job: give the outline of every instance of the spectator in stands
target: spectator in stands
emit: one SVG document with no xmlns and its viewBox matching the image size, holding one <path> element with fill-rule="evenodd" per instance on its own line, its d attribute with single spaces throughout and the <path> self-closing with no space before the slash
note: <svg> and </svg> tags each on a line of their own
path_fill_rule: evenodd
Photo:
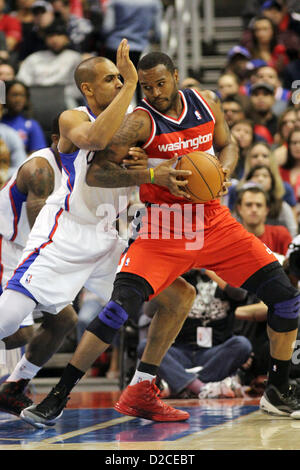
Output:
<svg viewBox="0 0 300 470">
<path fill-rule="evenodd" d="M 289 101 L 291 97 L 291 91 L 283 88 L 281 82 L 279 78 L 278 73 L 274 67 L 266 66 L 262 66 L 256 69 L 253 79 L 255 83 L 268 83 L 274 87 L 275 102 L 272 109 L 273 113 L 277 116 L 280 116 L 286 109 L 288 105 Z"/>
<path fill-rule="evenodd" d="M 256 142 L 251 146 L 246 155 L 244 166 L 244 175 L 248 174 L 252 168 L 258 165 L 265 165 L 270 166 L 275 182 L 276 192 L 279 196 L 282 194 L 283 200 L 289 204 L 292 208 L 295 216 L 296 216 L 296 200 L 293 189 L 289 183 L 283 181 L 280 174 L 278 164 L 270 147 L 266 142 Z M 245 182 L 245 175 L 240 182 L 238 180 L 234 180 L 229 188 L 228 195 L 226 203 L 231 211 L 234 210 L 237 193 L 237 185 L 242 187 Z"/>
<path fill-rule="evenodd" d="M 287 141 L 287 158 L 285 163 L 280 167 L 280 171 L 282 179 L 287 182 L 290 183 L 294 190 L 295 196 L 298 202 L 300 201 L 300 129 L 295 128 L 289 135 Z"/>
<path fill-rule="evenodd" d="M 15 17 L 21 24 L 23 42 L 27 38 L 34 25 L 34 16 L 32 6 L 36 0 L 16 0 L 16 7 L 15 11 L 12 11 L 11 16 Z"/>
<path fill-rule="evenodd" d="M 281 115 L 278 120 L 278 130 L 275 136 L 274 141 L 278 146 L 274 149 L 274 155 L 277 161 L 279 166 L 284 165 L 287 159 L 287 143 L 289 135 L 295 128 L 297 121 L 297 116 L 296 111 L 294 107 L 288 107 Z"/>
<path fill-rule="evenodd" d="M 10 53 L 16 49 L 20 42 L 22 38 L 22 30 L 20 21 L 16 18 L 9 14 L 4 14 L 5 6 L 5 0 L 0 0 L 0 31 L 4 31 L 6 42 L 8 52 Z"/>
<path fill-rule="evenodd" d="M 229 96 L 239 94 L 239 90 L 240 86 L 238 77 L 235 74 L 231 73 L 224 73 L 219 76 L 218 82 L 217 93 L 221 100 Z"/>
<path fill-rule="evenodd" d="M 201 91 L 201 83 L 195 78 L 190 76 L 183 79 L 180 86 L 180 89 L 191 88 L 198 89 L 196 90 Z"/>
<path fill-rule="evenodd" d="M 14 172 L 21 164 L 27 157 L 22 139 L 21 139 L 16 131 L 2 122 L 0 122 L 0 138 L 5 144 L 9 151 L 10 155 L 10 166 L 8 170 L 8 178 L 10 178 Z M 3 113 L 3 106 L 0 102 L 0 121 L 1 121 Z"/>
<path fill-rule="evenodd" d="M 0 61 L 0 80 L 7 81 L 13 80 L 14 79 L 16 74 L 13 65 L 6 61 L 2 61 L 1 63 Z"/>
<path fill-rule="evenodd" d="M 54 10 L 56 17 L 60 19 L 66 23 L 68 35 L 69 35 L 71 47 L 75 50 L 82 53 L 91 51 L 93 43 L 92 40 L 93 26 L 90 20 L 82 17 L 79 17 L 71 12 L 71 6 L 69 0 L 52 0 L 51 4 Z"/>
<path fill-rule="evenodd" d="M 237 76 L 241 86 L 248 78 L 249 71 L 247 67 L 249 62 L 251 59 L 251 54 L 249 50 L 239 45 L 237 45 L 229 50 L 227 57 L 227 62 L 224 69 L 224 73 L 232 73 Z"/>
<path fill-rule="evenodd" d="M 288 1 L 282 0 L 269 0 L 264 2 L 261 8 L 261 13 L 272 21 L 275 25 L 277 29 L 277 33 L 278 43 L 284 45 L 287 54 L 290 60 L 294 60 L 296 58 L 300 45 L 300 22 L 299 13 L 295 12 L 295 5 L 291 5 L 288 8 Z"/>
<path fill-rule="evenodd" d="M 273 144 L 275 135 L 277 130 L 277 125 L 278 119 L 275 115 L 272 110 L 275 101 L 274 92 L 274 87 L 267 83 L 259 83 L 252 84 L 250 92 L 250 108 L 248 112 L 248 117 L 255 122 L 254 133 L 259 136 L 270 144 Z"/>
<path fill-rule="evenodd" d="M 232 332 L 235 308 L 245 302 L 248 294 L 244 289 L 234 288 L 222 280 L 213 272 L 205 269 L 188 271 L 183 277 L 195 287 L 197 294 L 191 311 L 175 341 L 166 354 L 158 370 L 158 377 L 167 383 L 168 388 L 163 390 L 162 396 L 182 398 L 192 397 L 207 398 L 232 398 L 240 394 L 240 384 L 232 376 L 236 374 L 238 369 L 248 360 L 251 352 L 250 342 L 242 336 L 234 336 Z M 155 300 L 144 304 L 144 313 L 152 317 L 156 310 Z M 138 344 L 138 356 L 141 357 L 146 343 L 145 339 Z M 188 369 L 201 368 L 198 372 Z"/>
<path fill-rule="evenodd" d="M 45 31 L 45 38 L 47 49 L 43 51 L 36 52 L 27 57 L 22 63 L 16 78 L 23 82 L 28 86 L 42 86 L 65 85 L 65 99 L 68 108 L 76 106 L 81 98 L 80 92 L 75 86 L 73 77 L 75 68 L 81 62 L 81 55 L 76 51 L 69 49 L 69 38 L 65 27 L 61 24 L 52 24 Z"/>
<path fill-rule="evenodd" d="M 239 159 L 235 169 L 230 177 L 239 179 L 243 176 L 244 172 L 244 167 L 246 155 L 249 149 L 254 142 L 255 141 L 254 126 L 253 122 L 246 119 L 244 119 L 239 121 L 232 125 L 231 130 L 232 134 L 236 140 L 239 148 Z"/>
<path fill-rule="evenodd" d="M 258 238 L 275 253 L 281 255 L 285 255 L 292 238 L 290 233 L 285 226 L 279 225 L 278 224 L 274 225 L 268 223 L 269 214 L 272 209 L 272 202 L 269 197 L 268 192 L 264 190 L 262 186 L 256 185 L 244 185 L 238 193 L 238 196 L 236 202 L 236 210 L 242 224 L 249 232 L 254 234 Z"/>
<path fill-rule="evenodd" d="M 234 123 L 238 122 L 246 117 L 245 114 L 241 101 L 238 96 L 229 96 L 222 100 L 222 105 L 225 117 L 225 119 L 230 129 L 232 127 Z"/>
<path fill-rule="evenodd" d="M 28 87 L 20 81 L 15 80 L 6 83 L 6 112 L 1 121 L 16 130 L 23 141 L 28 155 L 33 152 L 47 146 L 46 139 L 39 123 L 35 120 L 29 118 L 30 112 L 30 96 Z"/>
<path fill-rule="evenodd" d="M 161 0 L 135 0 L 133 3 L 132 0 L 108 0 L 106 4 L 104 17 L 102 25 L 106 51 L 104 55 L 115 63 L 116 61 L 116 53 L 119 43 L 124 37 L 127 38 L 130 48 L 130 57 L 134 65 L 136 66 L 143 52 L 147 49 L 151 42 L 157 43 L 160 41 L 161 33 L 162 11 L 163 9 Z M 142 95 L 138 84 L 136 91 L 136 100 L 139 101 Z"/>
<path fill-rule="evenodd" d="M 23 35 L 23 39 L 20 45 L 18 53 L 18 57 L 21 62 L 28 56 L 33 53 L 39 51 L 46 49 L 45 36 L 45 29 L 55 22 L 55 18 L 54 11 L 52 6 L 49 2 L 42 0 L 37 0 L 32 4 L 31 9 L 33 16 L 33 26 L 27 25 L 28 27 L 24 28 Z"/>
<path fill-rule="evenodd" d="M 250 31 L 251 37 L 249 41 L 242 40 L 242 44 L 246 46 L 251 53 L 253 59 L 260 59 L 265 61 L 267 65 L 273 66 L 280 74 L 289 62 L 289 58 L 286 52 L 286 47 L 282 44 L 278 44 L 277 32 L 276 27 L 270 19 L 264 16 L 258 16 L 250 23 Z"/>
<path fill-rule="evenodd" d="M 284 188 L 282 184 L 280 191 L 276 183 L 275 178 L 269 165 L 255 165 L 245 177 L 245 181 L 251 182 L 260 185 L 265 190 L 269 197 L 269 209 L 267 223 L 271 225 L 282 225 L 286 227 L 293 238 L 298 232 L 298 225 L 292 208 L 283 199 Z"/>
</svg>

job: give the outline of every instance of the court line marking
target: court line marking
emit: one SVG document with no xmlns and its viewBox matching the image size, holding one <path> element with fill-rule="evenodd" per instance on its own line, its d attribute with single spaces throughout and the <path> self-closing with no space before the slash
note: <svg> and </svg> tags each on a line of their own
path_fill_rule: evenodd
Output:
<svg viewBox="0 0 300 470">
<path fill-rule="evenodd" d="M 137 418 L 134 417 L 126 416 L 106 421 L 97 425 L 93 425 L 85 428 L 80 429 L 63 434 L 58 435 L 47 439 L 42 440 L 35 444 L 41 445 L 55 443 L 56 441 L 65 440 L 81 435 L 101 429 L 109 427 L 126 422 Z"/>
</svg>

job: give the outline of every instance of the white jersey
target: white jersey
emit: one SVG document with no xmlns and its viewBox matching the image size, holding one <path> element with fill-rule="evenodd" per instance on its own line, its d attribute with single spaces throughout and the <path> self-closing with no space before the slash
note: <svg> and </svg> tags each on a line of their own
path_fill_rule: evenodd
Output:
<svg viewBox="0 0 300 470">
<path fill-rule="evenodd" d="M 61 181 L 61 170 L 56 160 L 53 150 L 50 148 L 43 148 L 30 155 L 19 167 L 0 192 L 0 234 L 3 238 L 16 244 L 23 248 L 26 244 L 30 230 L 30 227 L 27 215 L 26 204 L 27 195 L 20 192 L 17 187 L 16 182 L 17 175 L 20 168 L 31 159 L 38 157 L 46 159 L 54 171 L 54 192 L 60 187 Z"/>
<path fill-rule="evenodd" d="M 86 175 L 94 155 L 93 151 L 79 149 L 70 154 L 65 154 L 60 152 L 63 170 L 61 187 L 47 199 L 46 204 L 50 204 L 58 206 L 66 211 L 75 218 L 79 223 L 88 224 L 95 224 L 107 217 L 107 211 L 105 214 L 105 207 L 109 208 L 115 212 L 116 216 L 122 211 L 127 208 L 128 201 L 133 188 L 107 188 L 91 187 L 86 184 Z M 89 117 L 91 121 L 95 121 L 96 117 L 87 106 L 82 106 L 74 109 L 86 113 Z"/>
</svg>

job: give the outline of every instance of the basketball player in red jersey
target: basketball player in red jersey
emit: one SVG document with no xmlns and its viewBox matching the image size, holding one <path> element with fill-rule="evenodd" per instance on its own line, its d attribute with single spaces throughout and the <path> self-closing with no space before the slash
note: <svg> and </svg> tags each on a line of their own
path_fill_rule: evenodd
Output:
<svg viewBox="0 0 300 470">
<path fill-rule="evenodd" d="M 146 205 L 147 209 L 138 238 L 131 244 L 121 260 L 111 299 L 87 329 L 71 361 L 66 368 L 59 383 L 42 402 L 23 411 L 24 416 L 43 424 L 51 424 L 61 413 L 68 399 L 68 394 L 99 354 L 107 348 L 116 333 L 130 315 L 139 310 L 144 302 L 155 297 L 174 282 L 183 273 L 193 268 L 202 267 L 215 271 L 221 278 L 235 286 L 240 286 L 256 294 L 268 307 L 268 329 L 271 357 L 267 388 L 261 400 L 261 409 L 267 412 L 300 419 L 300 404 L 297 397 L 297 390 L 289 385 L 288 378 L 294 342 L 297 334 L 300 299 L 299 293 L 291 284 L 274 255 L 252 234 L 247 232 L 231 215 L 228 209 L 220 204 L 219 198 L 202 205 L 203 212 L 197 210 L 198 206 L 185 199 L 174 197 L 167 189 L 155 185 L 155 167 L 163 160 L 198 150 L 212 153 L 216 151 L 221 164 L 227 176 L 234 169 L 238 155 L 223 114 L 220 103 L 212 92 L 187 89 L 182 92 L 177 88 L 178 76 L 170 57 L 162 53 L 150 53 L 142 58 L 138 66 L 139 81 L 146 97 L 131 115 L 129 115 L 107 148 L 97 154 L 87 174 L 88 185 L 102 187 L 129 186 L 133 184 L 130 174 L 124 173 L 118 164 L 128 152 L 130 146 L 141 144 L 148 155 L 149 164 L 152 168 L 152 183 L 141 185 L 140 198 Z M 175 333 L 171 311 L 167 321 L 156 319 L 155 332 L 158 340 L 153 342 L 151 352 L 146 349 L 131 383 L 123 392 L 115 407 L 120 413 L 161 421 L 176 421 L 176 410 L 167 406 L 158 398 L 154 382 L 157 369 L 164 352 L 175 336 L 167 338 L 166 332 Z M 157 210 L 164 215 L 181 210 L 182 228 L 179 238 L 180 224 L 175 224 L 175 218 L 170 218 L 169 239 L 163 238 L 167 228 L 161 223 L 155 224 Z M 191 248 L 190 240 L 201 232 L 204 236 L 203 245 Z M 184 210 L 187 205 L 190 210 L 187 217 Z M 163 345 L 159 345 L 159 338 L 163 338 Z M 153 347 L 153 343 L 159 347 L 156 352 Z"/>
</svg>

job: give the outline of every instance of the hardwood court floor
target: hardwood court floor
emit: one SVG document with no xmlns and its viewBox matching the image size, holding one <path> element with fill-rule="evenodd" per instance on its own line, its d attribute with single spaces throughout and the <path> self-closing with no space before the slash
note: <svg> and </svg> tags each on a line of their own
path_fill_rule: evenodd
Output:
<svg viewBox="0 0 300 470">
<path fill-rule="evenodd" d="M 17 418 L 0 412 L 0 450 L 100 450 L 105 451 L 120 450 L 179 450 L 296 450 L 300 450 L 300 421 L 263 414 L 258 410 L 258 399 L 244 398 L 246 399 L 172 400 L 167 401 L 172 405 L 188 411 L 191 416 L 187 422 L 171 423 L 157 423 L 147 420 L 120 415 L 112 406 L 119 396 L 119 391 L 82 391 L 73 393 L 67 408 L 55 427 L 38 430 Z M 38 402 L 46 394 L 37 394 L 34 398 Z"/>
</svg>

